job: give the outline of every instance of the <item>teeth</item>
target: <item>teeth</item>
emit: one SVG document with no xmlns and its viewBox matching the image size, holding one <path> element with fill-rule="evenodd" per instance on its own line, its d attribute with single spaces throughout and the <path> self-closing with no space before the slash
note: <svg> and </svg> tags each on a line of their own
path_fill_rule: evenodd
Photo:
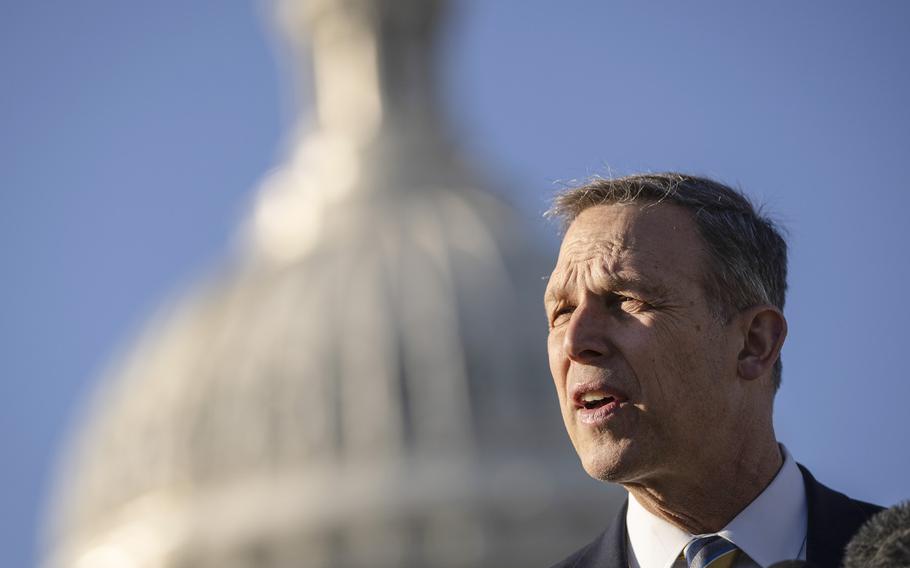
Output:
<svg viewBox="0 0 910 568">
<path fill-rule="evenodd" d="M 582 401 L 586 403 L 600 401 L 609 398 L 607 394 L 600 391 L 592 391 L 594 392 L 585 393 L 582 397 Z"/>
</svg>

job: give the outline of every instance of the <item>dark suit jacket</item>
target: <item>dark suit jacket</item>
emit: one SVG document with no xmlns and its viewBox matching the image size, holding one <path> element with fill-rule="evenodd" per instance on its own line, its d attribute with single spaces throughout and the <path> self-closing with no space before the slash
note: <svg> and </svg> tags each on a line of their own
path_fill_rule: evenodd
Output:
<svg viewBox="0 0 910 568">
<path fill-rule="evenodd" d="M 850 539 L 867 519 L 882 509 L 878 506 L 854 500 L 819 483 L 803 466 L 799 464 L 804 480 L 808 509 L 807 548 L 807 562 L 818 568 L 839 568 L 845 547 Z M 556 565 L 552 568 L 627 568 L 629 564 L 627 555 L 626 500 L 611 526 L 595 540 Z"/>
</svg>

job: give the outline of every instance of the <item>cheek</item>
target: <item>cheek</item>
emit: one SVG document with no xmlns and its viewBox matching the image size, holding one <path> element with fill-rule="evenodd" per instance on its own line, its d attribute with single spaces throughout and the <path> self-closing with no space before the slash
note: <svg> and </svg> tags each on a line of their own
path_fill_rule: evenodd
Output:
<svg viewBox="0 0 910 568">
<path fill-rule="evenodd" d="M 642 372 L 653 367 L 654 363 L 661 359 L 661 352 L 665 349 L 662 340 L 662 333 L 659 325 L 652 321 L 644 320 L 636 320 L 634 323 L 615 328 L 610 335 L 610 342 L 614 349 L 635 368 L 641 368 Z"/>
<path fill-rule="evenodd" d="M 562 346 L 562 339 L 561 334 L 555 333 L 550 333 L 547 344 L 548 350 L 549 366 L 560 400 L 564 400 L 566 378 L 568 366 L 568 360 L 565 356 Z"/>
<path fill-rule="evenodd" d="M 675 408 L 680 415 L 702 415 L 703 405 L 712 398 L 712 386 L 716 371 L 711 354 L 720 348 L 719 338 L 713 338 L 697 331 L 693 322 L 691 329 L 678 325 L 660 325 L 655 327 L 653 341 L 655 348 L 648 353 L 647 362 L 650 368 L 654 384 L 649 385 L 655 395 L 665 407 Z"/>
<path fill-rule="evenodd" d="M 639 389 L 642 403 L 655 409 L 665 406 L 679 397 L 679 389 L 685 389 L 684 376 L 693 356 L 692 345 L 684 338 L 675 333 L 672 327 L 660 321 L 642 319 L 634 326 L 627 326 L 613 336 L 614 345 L 629 366 L 636 384 L 627 387 Z"/>
</svg>

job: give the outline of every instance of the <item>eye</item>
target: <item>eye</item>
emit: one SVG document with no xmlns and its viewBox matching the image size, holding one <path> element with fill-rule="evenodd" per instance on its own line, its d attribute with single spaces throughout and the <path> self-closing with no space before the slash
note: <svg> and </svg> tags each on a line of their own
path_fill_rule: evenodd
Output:
<svg viewBox="0 0 910 568">
<path fill-rule="evenodd" d="M 621 294 L 614 294 L 614 301 L 616 305 L 620 307 L 625 311 L 636 312 L 647 308 L 649 306 L 645 302 L 637 298 Z"/>
<path fill-rule="evenodd" d="M 568 321 L 575 309 L 575 306 L 569 305 L 564 305 L 555 309 L 551 317 L 551 327 L 554 327 Z"/>
</svg>

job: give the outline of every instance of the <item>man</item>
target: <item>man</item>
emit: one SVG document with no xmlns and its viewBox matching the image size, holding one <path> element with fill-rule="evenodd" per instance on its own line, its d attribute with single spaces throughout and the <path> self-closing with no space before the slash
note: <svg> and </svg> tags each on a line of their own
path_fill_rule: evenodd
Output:
<svg viewBox="0 0 910 568">
<path fill-rule="evenodd" d="M 755 567 L 789 559 L 807 560 L 813 566 L 839 567 L 845 544 L 861 524 L 881 508 L 848 498 L 821 485 L 776 442 L 772 420 L 773 399 L 781 378 L 780 352 L 788 328 L 783 312 L 786 284 L 786 244 L 772 222 L 761 216 L 741 193 L 708 179 L 671 173 L 595 181 L 557 196 L 551 213 L 564 221 L 566 232 L 544 299 L 549 325 L 548 353 L 563 418 L 570 438 L 589 476 L 623 485 L 630 496 L 609 530 L 556 566 L 571 567 Z"/>
</svg>

